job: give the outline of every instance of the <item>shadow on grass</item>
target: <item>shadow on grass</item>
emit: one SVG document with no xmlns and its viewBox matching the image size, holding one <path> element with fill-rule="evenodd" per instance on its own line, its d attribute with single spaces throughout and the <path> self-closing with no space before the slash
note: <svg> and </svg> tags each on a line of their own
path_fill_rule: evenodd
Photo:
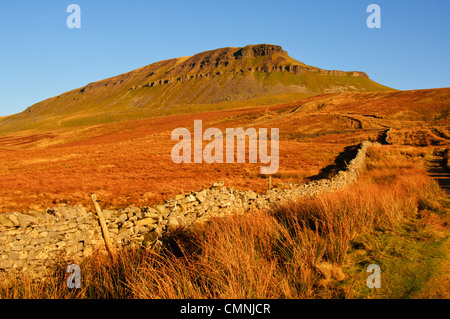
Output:
<svg viewBox="0 0 450 319">
<path fill-rule="evenodd" d="M 305 178 L 310 181 L 317 180 L 325 178 L 329 178 L 341 170 L 346 169 L 348 164 L 357 154 L 360 145 L 352 145 L 344 148 L 344 149 L 336 158 L 334 164 L 329 165 L 321 169 L 317 175 L 313 175 Z"/>
</svg>

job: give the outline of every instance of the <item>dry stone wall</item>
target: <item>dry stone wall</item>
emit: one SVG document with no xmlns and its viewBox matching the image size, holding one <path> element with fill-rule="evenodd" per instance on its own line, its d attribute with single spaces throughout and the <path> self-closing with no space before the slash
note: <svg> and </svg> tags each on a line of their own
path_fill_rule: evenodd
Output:
<svg viewBox="0 0 450 319">
<path fill-rule="evenodd" d="M 103 245 L 103 238 L 95 216 L 84 207 L 79 204 L 72 207 L 66 206 L 49 209 L 44 213 L 33 211 L 23 214 L 17 212 L 0 214 L 0 272 L 8 272 L 17 270 L 31 273 L 39 276 L 43 275 L 47 266 L 58 258 L 70 256 L 74 260 L 79 260 L 90 255 L 94 250 Z"/>
<path fill-rule="evenodd" d="M 161 244 L 160 239 L 164 234 L 180 227 L 188 227 L 195 223 L 202 223 L 213 217 L 223 217 L 233 214 L 242 214 L 256 210 L 268 210 L 275 204 L 279 204 L 303 196 L 314 196 L 322 192 L 337 190 L 356 180 L 358 173 L 364 164 L 367 149 L 372 143 L 362 142 L 356 155 L 348 164 L 347 168 L 339 172 L 330 179 L 324 179 L 302 184 L 280 184 L 263 194 L 258 194 L 250 190 L 244 191 L 225 187 L 223 182 L 214 183 L 210 188 L 188 194 L 177 195 L 158 205 L 151 207 L 132 207 L 116 210 L 102 210 L 113 243 L 118 247 L 134 245 L 154 247 Z M 95 213 L 80 205 L 49 208 L 44 212 L 31 211 L 25 214 L 15 212 L 0 214 L 0 274 L 21 271 L 33 276 L 44 276 L 47 268 L 58 258 L 63 258 L 78 262 L 90 255 L 97 249 L 104 250 L 105 248 L 100 226 Z"/>
</svg>

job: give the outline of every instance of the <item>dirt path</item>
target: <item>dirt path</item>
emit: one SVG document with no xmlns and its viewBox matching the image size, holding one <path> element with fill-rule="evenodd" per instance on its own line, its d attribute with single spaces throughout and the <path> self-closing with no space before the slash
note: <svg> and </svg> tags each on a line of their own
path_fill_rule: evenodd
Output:
<svg viewBox="0 0 450 319">
<path fill-rule="evenodd" d="M 440 187 L 446 192 L 447 197 L 450 197 L 450 170 L 446 166 L 444 161 L 445 159 L 443 152 L 436 151 L 433 155 L 432 159 L 429 161 L 428 168 L 428 174 L 439 183 Z"/>
<path fill-rule="evenodd" d="M 447 256 L 447 259 L 442 261 L 440 268 L 440 274 L 434 278 L 429 283 L 416 298 L 421 299 L 450 299 L 450 275 L 448 271 L 450 268 L 450 258 Z M 435 179 L 439 184 L 441 188 L 445 191 L 447 197 L 450 197 L 450 170 L 446 167 L 444 152 L 440 151 L 435 151 L 432 158 L 428 163 L 428 175 Z M 447 238 L 445 245 L 446 249 L 446 255 L 450 256 L 450 240 Z M 444 204 L 445 208 L 443 209 L 448 209 L 448 204 Z M 448 231 L 448 226 L 446 228 Z"/>
</svg>

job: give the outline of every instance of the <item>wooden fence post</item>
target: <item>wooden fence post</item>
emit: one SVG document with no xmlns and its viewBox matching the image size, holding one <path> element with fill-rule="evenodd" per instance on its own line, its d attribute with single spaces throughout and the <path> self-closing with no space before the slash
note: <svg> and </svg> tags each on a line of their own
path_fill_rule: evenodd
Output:
<svg viewBox="0 0 450 319">
<path fill-rule="evenodd" d="M 116 252 L 111 240 L 102 211 L 97 201 L 97 197 L 96 194 L 91 194 L 91 198 L 94 205 L 94 207 L 99 218 L 101 228 L 105 242 L 106 247 L 111 257 L 114 259 Z"/>
</svg>

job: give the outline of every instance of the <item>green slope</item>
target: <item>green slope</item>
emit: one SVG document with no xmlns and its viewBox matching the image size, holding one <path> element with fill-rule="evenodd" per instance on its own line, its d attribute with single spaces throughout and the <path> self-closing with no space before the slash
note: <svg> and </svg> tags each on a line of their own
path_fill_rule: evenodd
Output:
<svg viewBox="0 0 450 319">
<path fill-rule="evenodd" d="M 203 52 L 192 56 L 161 61 L 121 75 L 89 84 L 85 86 L 48 99 L 31 106 L 23 112 L 0 119 L 0 133 L 4 133 L 32 129 L 51 129 L 71 126 L 88 125 L 141 118 L 210 110 L 280 103 L 324 93 L 350 91 L 383 91 L 391 89 L 372 81 L 362 72 L 329 71 L 309 66 L 292 58 L 279 46 L 265 44 L 248 46 L 241 48 L 225 48 Z"/>
</svg>

